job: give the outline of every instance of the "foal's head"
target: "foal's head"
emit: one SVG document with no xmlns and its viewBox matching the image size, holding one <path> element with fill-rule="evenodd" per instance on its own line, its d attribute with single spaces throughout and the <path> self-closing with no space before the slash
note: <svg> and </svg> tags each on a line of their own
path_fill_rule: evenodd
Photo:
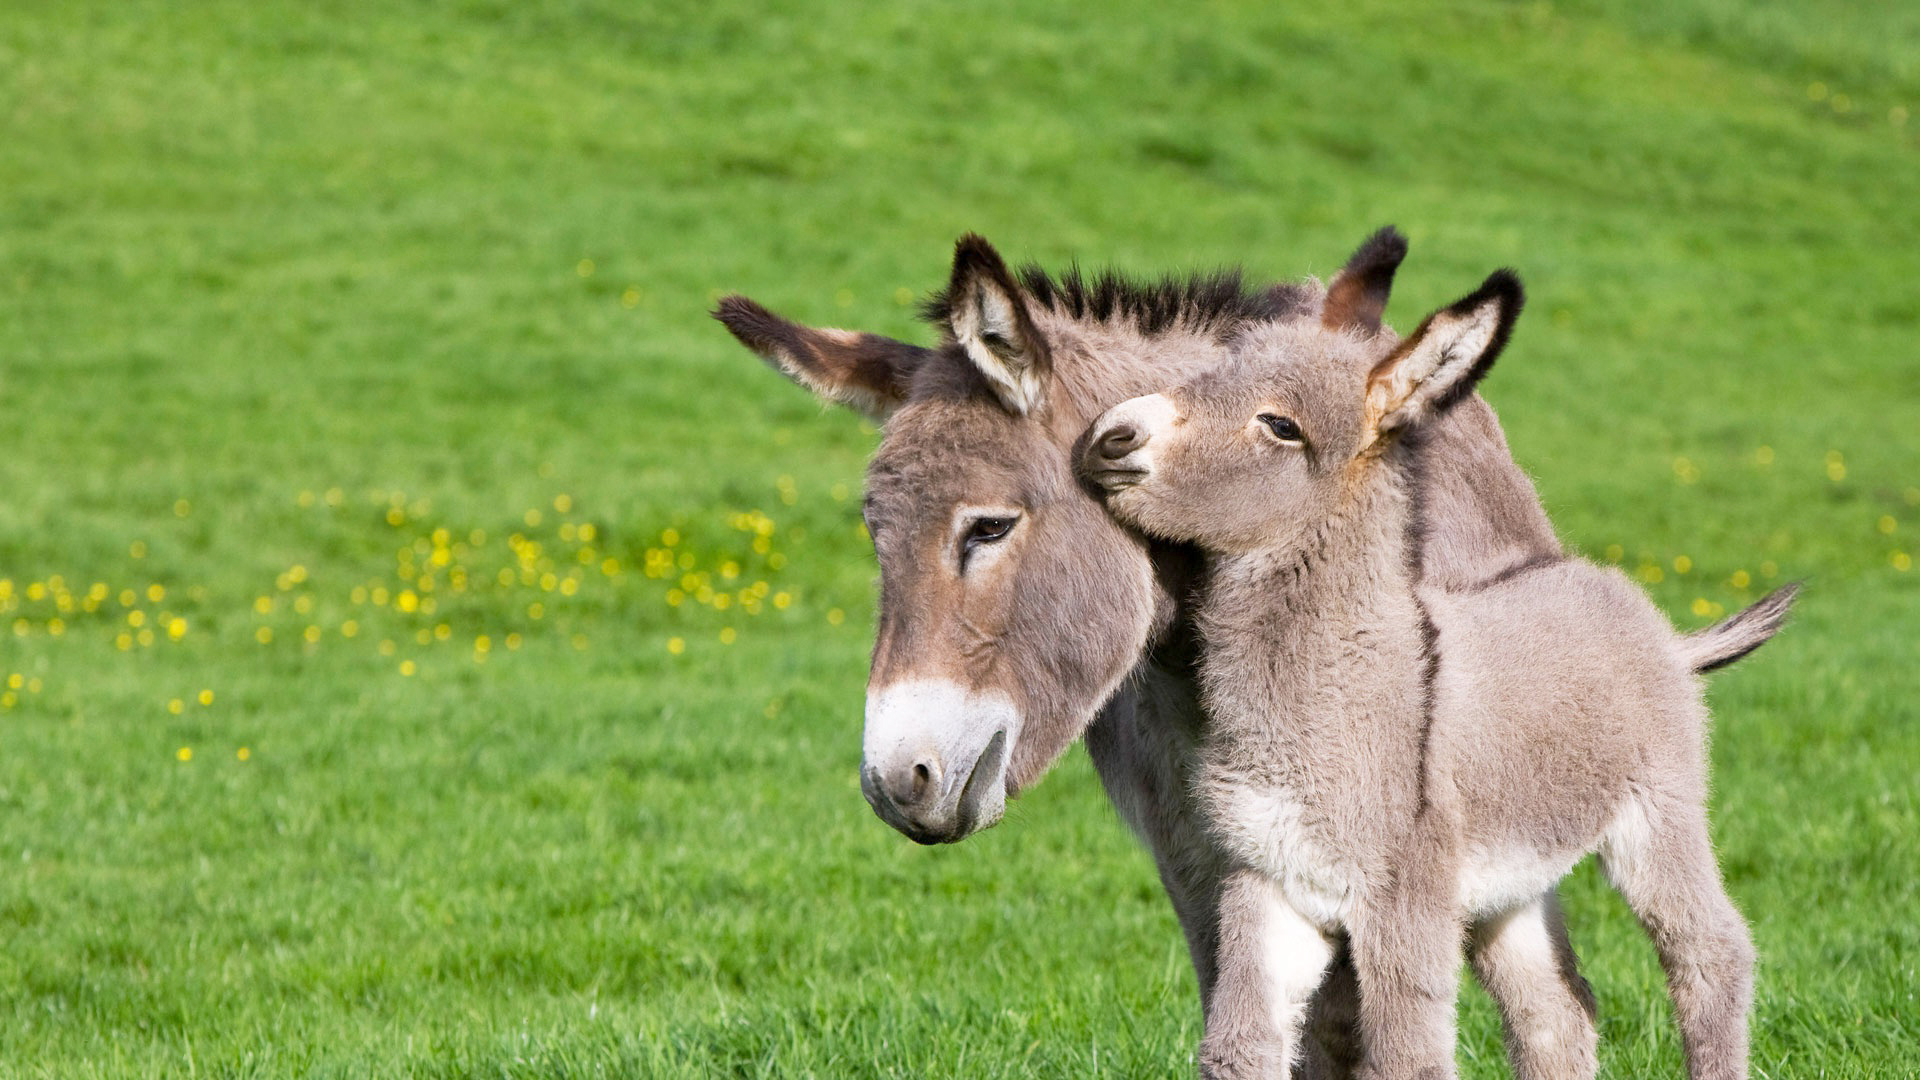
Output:
<svg viewBox="0 0 1920 1080">
<path fill-rule="evenodd" d="M 1338 281 L 1321 318 L 1251 325 L 1235 342 L 1228 360 L 1174 389 L 1121 402 L 1094 422 L 1082 456 L 1082 472 L 1102 491 L 1115 518 L 1152 536 L 1224 554 L 1293 549 L 1313 528 L 1346 506 L 1395 440 L 1407 437 L 1470 393 L 1504 346 L 1524 299 L 1517 276 L 1502 269 L 1470 295 L 1429 317 L 1403 342 L 1379 324 L 1386 291 L 1357 284 L 1342 298 Z"/>
</svg>

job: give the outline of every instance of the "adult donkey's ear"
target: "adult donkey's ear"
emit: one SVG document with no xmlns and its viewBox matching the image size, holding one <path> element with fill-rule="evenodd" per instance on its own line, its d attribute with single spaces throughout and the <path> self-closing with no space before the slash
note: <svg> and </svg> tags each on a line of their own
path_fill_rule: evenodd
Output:
<svg viewBox="0 0 1920 1080">
<path fill-rule="evenodd" d="M 1025 415 L 1041 407 L 1051 366 L 1048 345 L 1035 326 L 1023 294 L 997 251 L 982 237 L 971 233 L 958 240 L 948 289 L 928 302 L 924 312 L 932 319 L 945 322 L 955 341 L 961 345 L 971 363 L 983 374 L 1002 403 L 1015 415 Z"/>
<path fill-rule="evenodd" d="M 851 407 L 876 419 L 884 419 L 905 400 L 912 371 L 932 350 L 874 334 L 803 326 L 781 317 L 741 295 L 724 297 L 712 313 L 739 341 L 797 383 L 824 399 Z"/>
<path fill-rule="evenodd" d="M 1331 330 L 1359 330 L 1371 335 L 1379 330 L 1395 273 L 1407 254 L 1407 240 L 1394 226 L 1387 226 L 1378 230 L 1357 249 L 1329 286 L 1322 312 L 1322 325 Z"/>
<path fill-rule="evenodd" d="M 1510 270 L 1496 270 L 1474 293 L 1429 316 L 1420 327 L 1369 373 L 1366 391 L 1366 421 L 1376 439 L 1436 416 L 1467 395 L 1490 368 L 1506 344 L 1525 299 L 1519 278 Z"/>
</svg>

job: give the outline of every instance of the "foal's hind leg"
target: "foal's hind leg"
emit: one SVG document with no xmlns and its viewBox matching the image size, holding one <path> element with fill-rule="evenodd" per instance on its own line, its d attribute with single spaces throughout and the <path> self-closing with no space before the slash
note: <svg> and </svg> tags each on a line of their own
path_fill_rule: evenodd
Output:
<svg viewBox="0 0 1920 1080">
<path fill-rule="evenodd" d="M 1631 801 L 1604 840 L 1600 854 L 1607 874 L 1652 938 L 1667 976 L 1692 1080 L 1738 1080 L 1747 1076 L 1748 1014 L 1752 1000 L 1752 972 L 1755 956 L 1746 925 L 1723 889 L 1702 807 Z"/>
<path fill-rule="evenodd" d="M 1476 976 L 1500 1009 L 1511 1064 L 1518 1080 L 1590 1080 L 1597 1074 L 1595 1005 L 1591 989 L 1578 972 L 1554 891 L 1550 890 L 1528 905 L 1472 927 L 1468 952 Z"/>
</svg>

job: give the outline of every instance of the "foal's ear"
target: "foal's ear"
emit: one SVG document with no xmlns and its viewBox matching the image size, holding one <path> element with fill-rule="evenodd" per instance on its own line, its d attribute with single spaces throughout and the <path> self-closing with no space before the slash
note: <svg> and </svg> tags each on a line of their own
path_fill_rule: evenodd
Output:
<svg viewBox="0 0 1920 1080">
<path fill-rule="evenodd" d="M 982 237 L 969 233 L 957 242 L 950 284 L 945 292 L 928 303 L 927 314 L 945 321 L 955 341 L 962 346 L 969 361 L 983 374 L 1005 407 L 1018 416 L 1033 412 L 1042 404 L 1051 364 L 1047 343 L 1033 322 L 1025 298 L 998 252 Z"/>
<path fill-rule="evenodd" d="M 932 350 L 874 334 L 809 327 L 789 321 L 741 295 L 724 297 L 712 313 L 739 341 L 797 383 L 825 400 L 846 405 L 877 419 L 884 419 L 905 400 L 912 371 Z"/>
<path fill-rule="evenodd" d="M 1396 270 L 1407 254 L 1407 240 L 1394 226 L 1387 226 L 1378 230 L 1357 249 L 1330 285 L 1322 312 L 1322 324 L 1330 330 L 1361 330 L 1371 335 L 1379 330 Z"/>
<path fill-rule="evenodd" d="M 1366 421 L 1375 438 L 1436 416 L 1467 395 L 1490 368 L 1506 344 L 1525 299 L 1519 278 L 1510 270 L 1497 270 L 1473 293 L 1428 317 L 1418 329 L 1369 373 L 1366 391 Z"/>
</svg>

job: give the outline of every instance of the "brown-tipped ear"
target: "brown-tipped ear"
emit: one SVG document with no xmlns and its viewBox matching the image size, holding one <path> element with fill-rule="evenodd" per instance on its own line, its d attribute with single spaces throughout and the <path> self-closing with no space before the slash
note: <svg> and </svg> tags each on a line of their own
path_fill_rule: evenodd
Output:
<svg viewBox="0 0 1920 1080">
<path fill-rule="evenodd" d="M 930 301 L 925 310 L 930 317 L 944 322 L 970 361 L 981 371 L 1002 403 L 1016 415 L 1025 415 L 1041 407 L 1051 366 L 1048 344 L 1034 324 L 1025 298 L 998 252 L 982 237 L 969 233 L 957 242 L 950 284 L 944 293 Z"/>
<path fill-rule="evenodd" d="M 913 369 L 933 351 L 879 335 L 835 329 L 806 327 L 783 318 L 741 295 L 725 296 L 711 313 L 742 343 L 795 382 L 824 399 L 856 409 L 876 419 L 883 419 L 904 401 Z"/>
<path fill-rule="evenodd" d="M 1471 392 L 1505 347 L 1525 299 L 1519 277 L 1508 269 L 1495 271 L 1475 292 L 1428 317 L 1418 329 L 1370 372 L 1366 392 L 1366 419 L 1376 438 L 1419 423 L 1442 413 Z"/>
<path fill-rule="evenodd" d="M 1359 330 L 1369 334 L 1379 331 L 1396 270 L 1407 254 L 1407 240 L 1394 226 L 1387 226 L 1378 230 L 1357 249 L 1329 286 L 1322 314 L 1323 325 L 1330 330 Z"/>
</svg>

